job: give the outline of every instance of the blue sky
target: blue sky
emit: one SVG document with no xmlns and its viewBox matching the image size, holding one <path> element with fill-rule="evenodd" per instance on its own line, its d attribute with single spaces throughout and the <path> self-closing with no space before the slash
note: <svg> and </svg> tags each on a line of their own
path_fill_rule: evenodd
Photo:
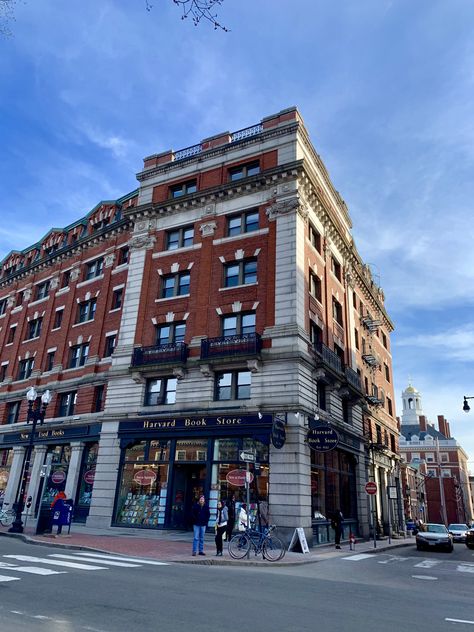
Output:
<svg viewBox="0 0 474 632">
<path fill-rule="evenodd" d="M 474 401 L 471 414 L 462 413 L 462 395 L 474 395 L 473 362 L 474 251 L 471 207 L 474 199 L 474 6 L 471 0 L 294 0 L 225 0 L 218 17 L 232 30 L 226 33 L 180 20 L 180 10 L 169 0 L 154 0 L 152 12 L 145 11 L 145 0 L 72 0 L 67 2 L 26 0 L 17 6 L 12 38 L 0 39 L 0 260 L 13 248 L 21 249 L 35 242 L 53 226 L 65 226 L 88 212 L 99 200 L 118 197 L 137 187 L 135 177 L 144 156 L 171 148 L 180 149 L 221 131 L 240 129 L 288 106 L 297 105 L 335 185 L 349 205 L 358 250 L 379 277 L 396 330 L 392 340 L 397 411 L 402 412 L 400 395 L 409 377 L 422 393 L 424 409 L 432 422 L 442 413 L 450 420 L 452 431 L 470 454 L 474 471 Z"/>
</svg>

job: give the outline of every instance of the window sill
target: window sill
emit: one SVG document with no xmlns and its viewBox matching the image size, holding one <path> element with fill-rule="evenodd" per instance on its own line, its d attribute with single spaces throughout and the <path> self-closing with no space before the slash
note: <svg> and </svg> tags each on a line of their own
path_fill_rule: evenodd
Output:
<svg viewBox="0 0 474 632">
<path fill-rule="evenodd" d="M 104 274 L 102 274 L 89 279 L 87 279 L 79 283 L 78 283 L 76 287 L 79 288 L 92 283 L 99 280 L 103 280 L 104 276 Z"/>
<path fill-rule="evenodd" d="M 190 294 L 187 294 L 183 295 L 178 295 L 170 297 L 166 297 L 157 299 L 155 299 L 155 303 L 160 303 L 160 302 L 176 300 L 176 299 L 189 298 L 190 296 Z"/>
<path fill-rule="evenodd" d="M 77 323 L 74 324 L 70 327 L 73 328 L 90 323 L 94 322 L 94 319 L 89 319 L 91 320 L 84 321 Z"/>
<path fill-rule="evenodd" d="M 264 235 L 269 233 L 269 228 L 263 228 L 255 231 L 243 232 L 237 235 L 228 236 L 221 238 L 213 240 L 213 245 L 217 245 L 234 241 L 254 236 L 259 236 Z"/>
<path fill-rule="evenodd" d="M 159 252 L 153 253 L 152 256 L 153 259 L 169 256 L 175 253 L 179 253 L 179 254 L 190 251 L 191 251 L 203 248 L 201 243 L 197 243 L 189 246 L 173 249 L 175 250 L 167 250 Z"/>
<path fill-rule="evenodd" d="M 21 344 L 23 344 L 38 340 L 40 337 L 41 336 L 37 336 L 32 338 L 24 340 L 23 340 Z"/>
<path fill-rule="evenodd" d="M 61 295 L 69 292 L 71 287 L 67 286 L 63 288 L 61 288 L 57 291 L 55 296 L 57 297 Z"/>
<path fill-rule="evenodd" d="M 36 299 L 36 300 L 29 303 L 29 307 L 37 305 L 48 300 L 49 300 L 49 295 L 42 298 Z"/>
<path fill-rule="evenodd" d="M 119 312 L 122 308 L 123 307 L 117 307 L 119 308 L 114 308 L 110 310 L 109 309 L 109 313 Z"/>
<path fill-rule="evenodd" d="M 232 290 L 257 286 L 258 286 L 258 281 L 254 283 L 252 283 L 239 285 L 221 288 L 219 288 L 219 292 L 229 291 Z"/>
</svg>

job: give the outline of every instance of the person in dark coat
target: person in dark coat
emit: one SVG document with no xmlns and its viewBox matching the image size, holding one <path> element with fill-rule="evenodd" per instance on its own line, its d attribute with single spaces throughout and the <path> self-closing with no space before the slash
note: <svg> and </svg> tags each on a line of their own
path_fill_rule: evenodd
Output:
<svg viewBox="0 0 474 632">
<path fill-rule="evenodd" d="M 217 504 L 217 509 L 216 526 L 215 524 L 216 532 L 215 538 L 216 548 L 216 556 L 223 556 L 223 536 L 226 532 L 228 521 L 228 509 L 220 500 Z"/>
<path fill-rule="evenodd" d="M 194 533 L 192 555 L 195 556 L 199 550 L 199 555 L 205 555 L 204 550 L 204 537 L 206 528 L 210 518 L 210 511 L 208 506 L 205 501 L 205 497 L 201 495 L 198 502 L 194 506 L 192 511 L 193 527 L 193 531 Z"/>
<path fill-rule="evenodd" d="M 236 508 L 235 493 L 227 499 L 226 504 L 228 512 L 228 518 L 226 530 L 226 538 L 228 542 L 231 539 L 235 523 L 236 513 Z"/>
<path fill-rule="evenodd" d="M 331 526 L 335 532 L 335 548 L 340 550 L 340 543 L 342 532 L 342 525 L 344 518 L 342 512 L 338 509 L 332 513 L 331 518 Z"/>
</svg>

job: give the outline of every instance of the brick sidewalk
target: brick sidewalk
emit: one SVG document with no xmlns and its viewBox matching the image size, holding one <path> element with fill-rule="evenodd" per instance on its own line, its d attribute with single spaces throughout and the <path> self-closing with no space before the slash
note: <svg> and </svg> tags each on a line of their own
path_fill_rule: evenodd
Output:
<svg viewBox="0 0 474 632">
<path fill-rule="evenodd" d="M 130 533 L 113 534 L 114 529 L 102 530 L 95 530 L 74 524 L 70 534 L 54 535 L 34 535 L 33 531 L 27 529 L 24 534 L 9 534 L 7 528 L 0 527 L 0 536 L 19 538 L 27 542 L 41 545 L 62 547 L 138 557 L 170 562 L 181 563 L 224 565 L 292 565 L 312 563 L 353 554 L 385 552 L 402 547 L 415 546 L 414 538 L 388 541 L 379 541 L 375 550 L 372 541 L 362 541 L 357 543 L 352 552 L 348 544 L 343 544 L 341 550 L 335 550 L 333 545 L 313 547 L 307 555 L 287 551 L 284 558 L 278 562 L 273 563 L 251 554 L 250 560 L 233 560 L 229 555 L 224 545 L 224 557 L 215 557 L 215 547 L 213 534 L 206 534 L 205 545 L 206 557 L 192 557 L 192 532 L 162 532 L 157 531 L 147 532 L 146 537 L 142 537 L 134 530 Z"/>
</svg>

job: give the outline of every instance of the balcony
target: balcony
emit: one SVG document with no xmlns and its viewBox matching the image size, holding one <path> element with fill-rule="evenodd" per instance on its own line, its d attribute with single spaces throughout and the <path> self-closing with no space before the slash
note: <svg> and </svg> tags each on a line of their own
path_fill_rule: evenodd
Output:
<svg viewBox="0 0 474 632">
<path fill-rule="evenodd" d="M 205 359 L 225 357 L 254 356 L 260 352 L 261 348 L 261 338 L 259 334 L 254 333 L 238 335 L 204 339 L 201 342 L 201 359 Z"/>
<path fill-rule="evenodd" d="M 362 388 L 361 379 L 358 373 L 351 368 L 347 366 L 345 368 L 345 376 L 348 383 L 351 387 L 360 392 L 363 392 Z"/>
<path fill-rule="evenodd" d="M 343 375 L 344 373 L 343 363 L 338 355 L 321 342 L 317 342 L 314 346 L 315 351 L 322 361 L 322 364 L 329 368 L 334 372 Z"/>
<path fill-rule="evenodd" d="M 186 344 L 181 341 L 176 343 L 172 343 L 145 347 L 135 348 L 133 353 L 132 362 L 133 367 L 152 365 L 157 365 L 175 363 L 185 363 L 187 358 L 188 349 Z"/>
<path fill-rule="evenodd" d="M 384 400 L 382 399 L 377 395 L 366 395 L 366 399 L 368 403 L 374 406 L 381 406 L 384 404 Z"/>
</svg>

